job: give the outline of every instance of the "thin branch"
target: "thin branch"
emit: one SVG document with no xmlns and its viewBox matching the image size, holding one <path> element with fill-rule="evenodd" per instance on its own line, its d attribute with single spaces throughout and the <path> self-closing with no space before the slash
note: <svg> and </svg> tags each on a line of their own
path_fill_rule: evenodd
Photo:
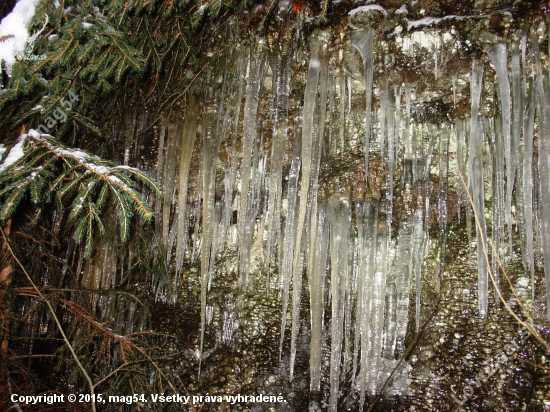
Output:
<svg viewBox="0 0 550 412">
<path fill-rule="evenodd" d="M 2 227 L 0 227 L 0 231 L 3 237 L 8 250 L 13 258 L 26 276 L 29 282 L 43 301 L 47 306 L 65 343 L 82 373 L 87 381 L 90 389 L 90 393 L 92 400 L 94 397 L 94 388 L 92 380 L 80 361 L 73 347 L 69 341 L 55 312 L 55 311 L 51 304 L 40 291 L 24 267 L 15 254 L 4 232 Z M 91 402 L 92 411 L 96 412 L 95 401 Z"/>
<path fill-rule="evenodd" d="M 521 319 L 519 317 L 511 308 L 506 300 L 503 296 L 500 289 L 497 285 L 492 272 L 487 249 L 486 242 L 482 242 L 484 255 L 487 263 L 487 270 L 490 276 L 491 281 L 501 301 L 509 312 L 521 326 L 528 330 L 530 334 L 544 346 L 549 353 L 550 351 L 550 346 L 541 336 L 536 329 Z M 459 169 L 459 176 L 464 186 L 466 194 L 467 194 L 474 213 L 475 221 L 480 233 L 483 233 L 481 225 L 479 221 L 479 214 L 473 201 L 472 195 L 468 188 L 461 170 Z M 498 254 L 491 241 L 491 245 L 493 248 L 494 252 L 498 257 Z M 512 289 L 515 295 L 515 288 L 511 285 Z M 501 267 L 505 273 L 504 268 L 501 265 Z"/>
<path fill-rule="evenodd" d="M 420 327 L 413 340 L 397 364 L 393 369 L 388 377 L 385 381 L 382 387 L 378 392 L 377 396 L 366 412 L 371 412 L 376 405 L 380 400 L 384 390 L 391 380 L 394 374 L 405 359 L 407 359 L 414 349 L 420 338 L 425 328 L 435 313 L 437 309 L 438 305 L 440 301 L 440 296 L 437 301 L 432 305 L 430 314 L 424 322 Z"/>
</svg>

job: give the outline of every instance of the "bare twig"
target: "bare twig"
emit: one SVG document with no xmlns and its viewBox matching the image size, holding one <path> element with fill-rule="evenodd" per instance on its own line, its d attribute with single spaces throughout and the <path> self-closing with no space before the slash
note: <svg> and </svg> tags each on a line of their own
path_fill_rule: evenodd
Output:
<svg viewBox="0 0 550 412">
<path fill-rule="evenodd" d="M 482 242 L 483 246 L 483 253 L 487 263 L 487 271 L 494 286 L 499 298 L 508 311 L 521 326 L 528 330 L 530 334 L 544 346 L 549 353 L 550 351 L 550 346 L 535 328 L 521 319 L 511 308 L 505 298 L 504 298 L 500 289 L 497 285 L 491 269 L 486 242 Z M 483 233 L 481 225 L 479 221 L 479 213 L 476 209 L 471 193 L 468 188 L 461 170 L 459 169 L 459 176 L 463 184 L 474 214 L 476 224 L 480 232 Z M 507 274 L 505 274 L 512 290 L 519 302 L 521 302 Z M 531 320 L 523 305 L 521 304 L 523 310 L 526 317 Z M 491 241 L 490 243 L 496 256 L 498 256 L 498 251 L 495 250 L 494 246 Z M 499 256 L 499 262 L 502 271 L 506 273 Z"/>
<path fill-rule="evenodd" d="M 7 248 L 11 255 L 27 278 L 29 282 L 35 290 L 40 298 L 47 306 L 65 343 L 86 380 L 90 389 L 91 399 L 94 399 L 94 386 L 91 378 L 80 361 L 73 347 L 69 341 L 55 312 L 55 311 L 49 300 L 43 295 L 15 254 L 2 228 L 0 226 L 0 231 L 4 239 Z M 92 400 L 91 405 L 93 412 L 97 411 L 96 410 L 95 402 Z"/>
<path fill-rule="evenodd" d="M 380 400 L 384 390 L 399 367 L 405 359 L 407 359 L 412 352 L 419 340 L 425 328 L 435 313 L 437 309 L 438 305 L 440 301 L 440 296 L 437 301 L 432 305 L 430 314 L 424 322 L 420 327 L 413 340 L 397 364 L 393 369 L 381 388 L 378 392 L 377 396 L 369 407 L 367 412 L 371 412 L 376 405 Z"/>
</svg>

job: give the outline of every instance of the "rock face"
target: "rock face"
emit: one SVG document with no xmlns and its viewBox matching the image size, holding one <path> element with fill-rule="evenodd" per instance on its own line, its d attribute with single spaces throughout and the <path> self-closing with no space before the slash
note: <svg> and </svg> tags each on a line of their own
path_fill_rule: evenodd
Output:
<svg viewBox="0 0 550 412">
<path fill-rule="evenodd" d="M 157 216 L 178 292 L 158 295 L 167 305 L 157 305 L 155 327 L 180 337 L 174 350 L 182 350 L 182 360 L 172 367 L 193 394 L 282 396 L 284 402 L 203 403 L 204 410 L 457 410 L 545 410 L 550 406 L 548 373 L 550 244 L 548 237 L 550 124 L 547 22 L 542 2 L 512 2 L 389 1 L 381 2 L 329 2 L 328 10 L 312 2 L 281 2 L 279 11 L 257 30 L 243 35 L 240 45 L 214 44 L 211 50 L 227 63 L 208 66 L 194 90 L 192 102 L 168 124 L 158 152 L 157 175 L 168 190 L 164 201 L 157 201 Z M 523 330 L 515 317 L 527 321 L 540 340 Z M 259 5 L 247 15 L 253 21 L 265 5 Z M 228 22 L 238 31 L 238 16 Z"/>
</svg>

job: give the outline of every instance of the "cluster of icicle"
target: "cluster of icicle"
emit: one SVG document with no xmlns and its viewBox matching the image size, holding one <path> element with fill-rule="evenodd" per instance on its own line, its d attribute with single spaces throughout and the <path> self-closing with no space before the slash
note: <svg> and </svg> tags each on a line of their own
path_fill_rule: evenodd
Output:
<svg viewBox="0 0 550 412">
<path fill-rule="evenodd" d="M 324 158 L 344 156 L 351 111 L 351 81 L 344 72 L 329 65 L 327 33 L 314 32 L 310 39 L 309 62 L 301 112 L 290 119 L 289 96 L 292 85 L 292 66 L 299 43 L 285 40 L 269 49 L 263 42 L 237 48 L 232 58 L 234 63 L 215 88 L 213 79 L 205 80 L 203 105 L 191 98 L 183 123 L 169 122 L 161 128 L 157 178 L 164 184 L 165 199 L 157 204 L 158 232 L 167 246 L 168 257 L 174 256 L 177 276 L 185 259 L 200 260 L 201 308 L 201 354 L 207 320 L 207 295 L 215 275 L 216 262 L 230 243 L 238 250 L 239 289 L 248 290 L 252 248 L 263 248 L 265 267 L 278 273 L 282 304 L 280 351 L 282 356 L 287 325 L 287 311 L 291 311 L 289 373 L 293 378 L 300 324 L 300 310 L 303 278 L 307 276 L 311 315 L 310 374 L 312 392 L 321 390 L 323 343 L 330 340 L 330 409 L 336 411 L 341 382 L 348 381 L 359 391 L 362 406 L 367 396 L 375 395 L 395 361 L 403 355 L 408 320 L 410 290 L 415 290 L 416 329 L 420 327 L 422 266 L 429 241 L 430 207 L 438 208 L 440 258 L 444 262 L 449 176 L 463 175 L 474 204 L 468 203 L 465 188 L 459 189 L 459 205 L 477 213 L 478 221 L 467 219 L 469 228 L 476 226 L 479 275 L 479 315 L 486 316 L 488 308 L 488 269 L 492 268 L 498 283 L 496 254 L 489 252 L 492 260 L 488 262 L 483 251 L 489 250 L 485 217 L 486 170 L 492 170 L 492 241 L 502 254 L 512 247 L 513 228 L 521 228 L 524 263 L 534 282 L 536 247 L 540 243 L 548 286 L 550 282 L 550 173 L 548 169 L 550 128 L 550 89 L 548 72 L 543 71 L 537 36 L 509 45 L 504 42 L 484 47 L 497 75 L 501 113 L 494 117 L 483 117 L 484 61 L 473 60 L 471 75 L 471 117 L 440 126 L 415 124 L 411 116 L 414 84 L 391 84 L 391 76 L 380 76 L 374 85 L 374 30 L 354 31 L 350 40 L 361 55 L 364 65 L 365 101 L 363 150 L 365 154 L 364 175 L 369 179 L 369 155 L 380 157 L 385 165 L 386 183 L 382 196 L 352 199 L 345 190 L 323 198 L 318 197 L 319 177 Z M 400 185 L 404 208 L 392 237 L 395 183 Z M 226 158 L 222 193 L 216 193 L 219 150 L 223 145 Z M 459 170 L 449 170 L 449 141 L 456 141 L 456 158 Z M 434 189 L 429 177 L 433 166 L 439 170 L 439 185 Z M 538 156 L 534 155 L 534 119 L 538 119 Z M 267 100 L 271 110 L 266 118 L 259 118 L 260 107 Z M 198 173 L 197 188 L 189 190 L 190 173 Z M 330 304 L 331 325 L 324 325 L 324 312 Z M 430 206 L 430 192 L 438 190 L 438 204 Z M 443 262 L 434 281 L 437 290 L 444 271 Z M 271 144 L 268 148 L 263 135 L 270 128 Z M 379 107 L 373 108 L 373 93 L 378 93 Z M 191 170 L 194 152 L 197 157 L 198 170 Z M 271 88 L 265 87 L 267 73 L 271 72 Z M 400 183 L 395 178 L 396 166 L 402 171 Z M 512 214 L 512 205 L 521 213 Z M 509 54 L 512 71 L 508 72 Z"/>
</svg>

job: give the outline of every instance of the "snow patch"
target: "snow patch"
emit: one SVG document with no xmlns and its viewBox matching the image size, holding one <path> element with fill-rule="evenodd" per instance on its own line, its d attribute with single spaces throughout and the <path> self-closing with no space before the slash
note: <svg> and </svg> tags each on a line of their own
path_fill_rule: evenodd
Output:
<svg viewBox="0 0 550 412">
<path fill-rule="evenodd" d="M 407 14 L 408 12 L 408 10 L 406 4 L 403 4 L 400 8 L 395 11 L 395 14 Z"/>
<path fill-rule="evenodd" d="M 359 7 L 350 11 L 348 14 L 349 16 L 353 16 L 357 14 L 362 12 L 366 12 L 372 10 L 376 10 L 381 12 L 385 15 L 387 15 L 387 11 L 381 6 L 376 4 L 371 4 L 373 5 L 368 5 Z"/>
<path fill-rule="evenodd" d="M 455 20 L 476 19 L 485 18 L 490 15 L 484 14 L 482 15 L 466 15 L 462 16 L 456 15 L 449 15 L 441 18 L 437 17 L 432 17 L 428 16 L 417 20 L 411 21 L 407 20 L 408 24 L 408 30 L 414 29 L 418 27 L 429 26 L 440 23 L 441 21 L 448 20 Z M 502 12 L 501 14 L 506 14 L 506 12 Z"/>
<path fill-rule="evenodd" d="M 11 66 L 15 63 L 17 54 L 24 52 L 27 41 L 29 37 L 28 28 L 29 23 L 34 14 L 38 0 L 19 0 L 11 13 L 4 17 L 0 23 L 0 38 L 10 36 L 0 42 L 0 60 L 4 60 L 8 74 L 11 72 Z"/>
<path fill-rule="evenodd" d="M 23 146 L 27 139 L 27 135 L 24 134 L 19 137 L 18 141 L 10 150 L 7 156 L 4 161 L 0 165 L 0 173 L 14 164 L 21 159 L 24 155 Z M 6 150 L 4 147 L 4 151 Z"/>
</svg>

